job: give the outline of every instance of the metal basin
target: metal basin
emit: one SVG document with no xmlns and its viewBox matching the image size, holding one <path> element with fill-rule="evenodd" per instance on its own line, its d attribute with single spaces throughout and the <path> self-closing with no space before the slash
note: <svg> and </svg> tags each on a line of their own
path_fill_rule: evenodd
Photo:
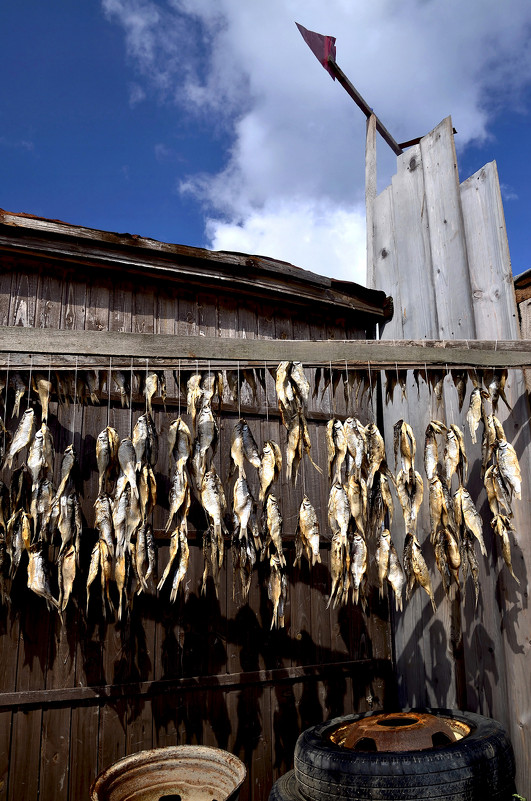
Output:
<svg viewBox="0 0 531 801">
<path fill-rule="evenodd" d="M 183 745 L 142 751 L 123 758 L 100 773 L 90 789 L 90 801 L 230 801 L 237 799 L 239 788 L 247 775 L 245 765 L 235 756 L 221 749 L 204 746 Z"/>
</svg>

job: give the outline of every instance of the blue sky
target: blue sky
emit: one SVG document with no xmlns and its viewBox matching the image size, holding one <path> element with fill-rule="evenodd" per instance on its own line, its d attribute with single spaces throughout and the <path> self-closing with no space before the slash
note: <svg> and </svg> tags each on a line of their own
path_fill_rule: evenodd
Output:
<svg viewBox="0 0 531 801">
<path fill-rule="evenodd" d="M 0 5 L 0 207 L 92 227 L 138 234 L 165 241 L 268 255 L 316 271 L 362 282 L 364 259 L 363 171 L 365 122 L 361 112 L 315 61 L 293 23 L 337 37 L 337 61 L 399 142 L 426 133 L 450 113 L 456 129 L 460 178 L 464 179 L 493 158 L 498 162 L 514 274 L 530 267 L 531 169 L 529 155 L 531 92 L 531 5 L 525 0 L 467 0 L 466 5 L 456 0 L 376 0 L 346 4 L 340 0 L 160 0 L 46 0 L 21 0 Z M 382 142 L 378 147 L 379 186 L 383 189 L 394 170 L 394 157 Z"/>
</svg>

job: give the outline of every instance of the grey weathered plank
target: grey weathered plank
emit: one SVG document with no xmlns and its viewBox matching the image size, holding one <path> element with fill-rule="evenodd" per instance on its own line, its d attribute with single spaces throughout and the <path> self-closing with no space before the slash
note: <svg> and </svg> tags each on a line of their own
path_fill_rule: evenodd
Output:
<svg viewBox="0 0 531 801">
<path fill-rule="evenodd" d="M 517 767 L 517 785 L 519 792 L 529 796 L 531 789 L 531 723 L 528 700 L 531 694 L 531 645 L 527 634 L 531 626 L 530 614 L 527 600 L 531 562 L 531 548 L 527 534 L 531 510 L 531 477 L 529 468 L 531 452 L 530 412 L 523 371 L 510 370 L 506 389 L 511 411 L 499 403 L 497 414 L 502 422 L 508 439 L 516 448 L 522 471 L 522 498 L 513 502 L 515 534 L 511 544 L 513 567 L 521 585 L 511 577 L 501 558 L 499 544 L 495 543 L 494 556 L 498 551 L 498 558 L 493 565 L 493 575 L 497 575 L 497 584 L 504 606 L 499 610 L 498 599 L 485 597 L 481 620 L 470 631 L 471 642 L 491 641 L 494 653 L 486 672 L 480 655 L 470 666 L 472 684 L 475 676 L 486 675 L 488 682 L 479 701 L 490 703 L 493 715 L 503 722 L 509 731 L 515 752 Z M 465 217 L 465 228 L 477 335 L 518 339 L 517 309 L 496 163 L 492 161 L 461 185 L 461 195 Z M 487 694 L 496 679 L 500 692 Z M 472 650 L 472 657 L 478 657 L 477 651 Z M 481 586 L 488 586 L 486 576 Z"/>
<path fill-rule="evenodd" d="M 384 341 L 339 339 L 316 341 L 300 341 L 288 338 L 289 322 L 287 318 L 278 340 L 232 338 L 141 334 L 86 330 L 78 333 L 62 330 L 48 330 L 44 340 L 38 329 L 17 327 L 0 327 L 0 366 L 5 366 L 9 352 L 11 368 L 16 363 L 11 354 L 34 354 L 34 365 L 39 365 L 38 354 L 46 354 L 44 365 L 48 364 L 50 355 L 64 355 L 66 360 L 54 359 L 53 366 L 74 367 L 75 361 L 71 357 L 79 354 L 98 358 L 78 362 L 84 365 L 101 362 L 105 366 L 109 356 L 119 360 L 113 366 L 120 364 L 130 365 L 130 359 L 163 359 L 175 364 L 178 359 L 249 362 L 259 365 L 265 362 L 276 364 L 282 360 L 299 360 L 306 364 L 338 364 L 342 369 L 346 360 L 349 365 L 367 366 L 368 362 L 383 367 L 396 365 L 410 367 L 429 365 L 446 365 L 527 367 L 531 365 L 531 340 L 477 340 L 413 339 Z"/>
</svg>

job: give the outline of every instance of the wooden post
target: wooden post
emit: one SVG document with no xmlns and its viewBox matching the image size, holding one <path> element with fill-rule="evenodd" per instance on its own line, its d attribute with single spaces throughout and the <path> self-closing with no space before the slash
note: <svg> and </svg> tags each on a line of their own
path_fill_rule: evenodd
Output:
<svg viewBox="0 0 531 801">
<path fill-rule="evenodd" d="M 370 288 L 374 288 L 374 251 L 373 246 L 374 238 L 373 225 L 374 201 L 376 197 L 377 187 L 376 135 L 376 116 L 372 113 L 367 121 L 366 136 L 365 165 L 365 186 L 366 220 L 367 262 L 366 285 Z"/>
</svg>

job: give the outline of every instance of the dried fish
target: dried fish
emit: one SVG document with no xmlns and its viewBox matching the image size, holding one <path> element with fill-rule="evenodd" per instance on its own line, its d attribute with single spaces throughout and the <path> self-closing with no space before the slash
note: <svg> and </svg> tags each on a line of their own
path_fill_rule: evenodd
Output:
<svg viewBox="0 0 531 801">
<path fill-rule="evenodd" d="M 191 456 L 192 450 L 192 439 L 190 429 L 180 416 L 170 424 L 168 436 L 170 467 L 172 463 L 172 459 L 176 461 L 177 465 L 181 468 L 185 466 Z"/>
<path fill-rule="evenodd" d="M 120 443 L 117 456 L 121 471 L 125 481 L 120 482 L 120 486 L 117 489 L 117 498 L 119 498 L 128 484 L 131 488 L 132 494 L 137 500 L 139 497 L 136 474 L 136 452 L 132 441 L 130 437 L 125 437 Z"/>
<path fill-rule="evenodd" d="M 347 453 L 347 443 L 343 424 L 338 418 L 333 418 L 327 423 L 326 436 L 328 456 L 328 473 L 329 479 L 333 482 L 341 482 L 341 469 Z"/>
<path fill-rule="evenodd" d="M 98 483 L 98 489 L 99 495 L 107 490 L 107 480 L 111 473 L 115 468 L 117 464 L 118 450 L 120 442 L 118 434 L 114 428 L 108 426 L 100 432 L 96 440 L 96 458 L 99 476 Z"/>
<path fill-rule="evenodd" d="M 409 600 L 412 594 L 415 584 L 418 583 L 426 592 L 430 598 L 434 613 L 436 610 L 436 605 L 428 569 L 427 565 L 423 556 L 420 544 L 418 540 L 414 534 L 407 534 L 404 549 L 404 568 L 406 579 L 406 599 Z"/>
<path fill-rule="evenodd" d="M 368 502 L 366 482 L 362 477 L 358 478 L 352 473 L 349 477 L 347 487 L 347 495 L 350 507 L 350 513 L 355 522 L 356 528 L 359 533 L 365 533 L 367 517 Z M 393 509 L 391 504 L 390 515 L 392 520 Z M 378 487 L 381 493 L 381 482 Z"/>
<path fill-rule="evenodd" d="M 395 546 L 391 540 L 389 551 L 389 566 L 387 578 L 388 583 L 391 585 L 395 596 L 395 602 L 397 611 L 402 611 L 402 592 L 405 581 L 405 577 Z"/>
<path fill-rule="evenodd" d="M 44 556 L 42 542 L 36 542 L 29 547 L 28 552 L 29 559 L 27 571 L 28 575 L 27 580 L 27 587 L 45 600 L 47 605 L 48 609 L 59 608 L 59 602 L 53 597 L 51 589 L 49 574 L 49 567 Z"/>
<path fill-rule="evenodd" d="M 119 392 L 122 407 L 128 407 L 131 393 L 131 382 L 130 373 L 123 371 L 113 371 L 112 375 L 115 384 Z"/>
<path fill-rule="evenodd" d="M 368 440 L 368 471 L 367 486 L 369 490 L 371 489 L 376 471 L 379 470 L 381 465 L 385 458 L 385 448 L 383 438 L 376 424 L 370 423 L 366 429 Z"/>
<path fill-rule="evenodd" d="M 265 505 L 264 516 L 265 542 L 264 540 L 262 559 L 265 554 L 271 553 L 270 546 L 272 543 L 274 547 L 274 551 L 278 556 L 279 564 L 283 567 L 286 562 L 282 545 L 282 526 L 283 522 L 277 498 L 270 492 Z"/>
<path fill-rule="evenodd" d="M 501 540 L 502 546 L 502 553 L 505 563 L 513 577 L 519 585 L 520 581 L 515 574 L 512 566 L 510 542 L 509 537 L 509 532 L 514 532 L 515 530 L 509 517 L 502 515 L 498 515 L 492 519 L 491 524 L 494 530 Z"/>
<path fill-rule="evenodd" d="M 295 547 L 296 557 L 293 565 L 300 567 L 303 553 L 311 566 L 321 562 L 319 547 L 320 541 L 320 529 L 317 514 L 308 497 L 304 495 L 299 511 L 298 523 L 295 538 Z"/>
<path fill-rule="evenodd" d="M 517 456 L 513 446 L 505 439 L 499 439 L 496 445 L 496 459 L 499 471 L 505 483 L 509 488 L 511 494 L 519 500 L 521 497 L 521 472 Z"/>
<path fill-rule="evenodd" d="M 412 534 L 416 531 L 418 512 L 422 503 L 423 493 L 423 482 L 419 473 L 415 470 L 412 477 L 400 469 L 396 481 L 398 497 L 402 507 L 407 534 Z"/>
<path fill-rule="evenodd" d="M 332 585 L 328 606 L 333 599 L 335 606 L 345 604 L 348 598 L 350 581 L 349 577 L 350 563 L 350 550 L 348 540 L 348 530 L 350 515 L 350 506 L 347 493 L 342 483 L 337 482 L 331 486 L 328 505 L 328 521 L 333 534 L 331 548 L 331 563 Z"/>
<path fill-rule="evenodd" d="M 285 566 L 281 561 L 278 554 L 274 553 L 270 555 L 270 573 L 268 583 L 268 596 L 273 604 L 273 610 L 271 628 L 282 628 L 284 624 L 285 605 L 287 593 L 287 576 L 285 572 Z"/>
<path fill-rule="evenodd" d="M 209 471 L 206 472 L 202 482 L 201 491 L 201 503 L 209 518 L 213 531 L 213 539 L 211 545 L 212 561 L 212 565 L 214 573 L 214 580 L 217 580 L 218 572 L 223 563 L 224 549 L 223 533 L 226 529 L 223 520 L 223 516 L 226 510 L 226 500 L 221 482 L 213 466 Z"/>
<path fill-rule="evenodd" d="M 366 575 L 367 565 L 367 546 L 363 537 L 358 532 L 352 537 L 351 548 L 350 568 L 352 577 L 351 581 L 352 596 L 355 603 L 358 603 L 361 591 L 363 600 L 363 582 Z"/>
<path fill-rule="evenodd" d="M 28 408 L 24 413 L 20 421 L 14 436 L 11 442 L 4 466 L 11 468 L 15 456 L 29 444 L 33 437 L 34 429 L 34 409 Z"/>
<path fill-rule="evenodd" d="M 260 486 L 259 501 L 264 501 L 274 482 L 278 481 L 281 473 L 282 463 L 282 455 L 279 445 L 273 440 L 267 440 L 263 446 L 258 471 Z"/>
<path fill-rule="evenodd" d="M 15 392 L 15 398 L 11 417 L 18 417 L 20 413 L 20 403 L 28 388 L 25 380 L 21 373 L 16 371 L 11 375 L 10 383 L 13 387 Z"/>
<path fill-rule="evenodd" d="M 52 383 L 48 376 L 42 373 L 38 372 L 33 375 L 32 381 L 33 387 L 38 394 L 41 407 L 41 420 L 47 422 L 48 418 L 49 400 L 52 389 Z"/>
<path fill-rule="evenodd" d="M 456 522 L 459 527 L 463 524 L 468 531 L 478 540 L 482 554 L 486 557 L 487 553 L 483 537 L 483 527 L 482 520 L 469 493 L 465 488 L 461 486 L 454 495 L 454 513 Z"/>
<path fill-rule="evenodd" d="M 349 476 L 353 469 L 357 477 L 361 476 L 361 472 L 366 460 L 367 446 L 367 436 L 365 428 L 359 420 L 353 417 L 349 417 L 344 421 L 343 426 L 347 448 L 347 456 L 352 461 L 352 465 L 347 465 L 347 471 Z"/>
<path fill-rule="evenodd" d="M 452 369 L 451 374 L 457 392 L 458 400 L 458 407 L 460 413 L 462 410 L 466 394 L 468 375 L 466 370 Z"/>
<path fill-rule="evenodd" d="M 505 393 L 505 387 L 508 376 L 508 369 L 496 370 L 487 369 L 483 371 L 483 381 L 488 390 L 492 404 L 493 413 L 496 414 L 500 396 L 510 411 L 511 409 Z"/>
<path fill-rule="evenodd" d="M 411 426 L 403 420 L 399 420 L 394 427 L 394 444 L 395 470 L 398 466 L 398 457 L 400 454 L 400 462 L 402 471 L 408 475 L 413 468 L 416 452 L 416 441 Z"/>
<path fill-rule="evenodd" d="M 467 413 L 466 418 L 470 433 L 471 439 L 474 444 L 477 442 L 476 432 L 480 421 L 484 415 L 483 400 L 489 397 L 488 393 L 487 393 L 478 386 L 476 386 L 473 390 L 470 396 L 469 407 Z"/>
<path fill-rule="evenodd" d="M 256 468 L 260 468 L 261 461 L 258 449 L 250 428 L 245 420 L 242 417 L 236 424 L 233 430 L 231 442 L 231 466 L 230 475 L 234 472 L 235 467 L 237 467 L 240 475 L 245 475 L 244 464 L 245 458 Z"/>
</svg>

